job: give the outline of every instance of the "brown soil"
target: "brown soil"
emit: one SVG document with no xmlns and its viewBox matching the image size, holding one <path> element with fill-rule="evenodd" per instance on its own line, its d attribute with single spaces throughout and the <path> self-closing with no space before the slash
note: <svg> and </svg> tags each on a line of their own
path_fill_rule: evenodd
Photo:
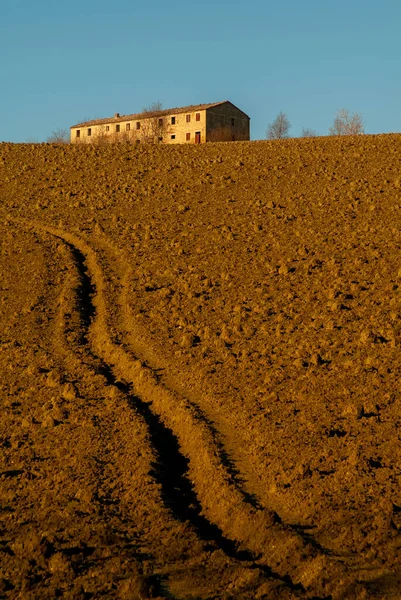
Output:
<svg viewBox="0 0 401 600">
<path fill-rule="evenodd" d="M 401 598 L 401 293 L 401 135 L 389 135 L 204 145 L 200 147 L 88 147 L 0 144 L 0 359 L 1 379 L 0 598 L 74 598 L 277 599 Z"/>
</svg>

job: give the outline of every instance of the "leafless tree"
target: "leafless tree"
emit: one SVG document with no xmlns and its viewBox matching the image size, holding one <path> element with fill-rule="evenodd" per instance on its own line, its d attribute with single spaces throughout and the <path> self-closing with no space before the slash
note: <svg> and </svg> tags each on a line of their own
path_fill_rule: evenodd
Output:
<svg viewBox="0 0 401 600">
<path fill-rule="evenodd" d="M 287 138 L 289 130 L 291 126 L 287 116 L 282 112 L 280 112 L 272 123 L 268 125 L 266 136 L 267 139 L 280 139 Z"/>
<path fill-rule="evenodd" d="M 317 132 L 314 130 L 310 128 L 303 128 L 301 133 L 301 137 L 307 138 L 316 137 L 318 136 Z"/>
<path fill-rule="evenodd" d="M 350 114 L 347 109 L 340 109 L 336 113 L 332 127 L 331 126 L 329 130 L 329 134 L 337 136 L 340 135 L 355 135 L 364 134 L 364 121 L 361 114 L 359 113 Z"/>
<path fill-rule="evenodd" d="M 163 141 L 163 135 L 168 131 L 167 117 L 159 114 L 163 109 L 161 101 L 157 101 L 143 108 L 141 115 L 144 119 L 141 119 L 141 138 L 144 142 L 153 143 L 159 143 Z"/>
<path fill-rule="evenodd" d="M 163 106 L 161 102 L 160 101 L 156 101 L 156 102 L 149 104 L 151 105 L 146 106 L 142 109 L 142 113 L 144 114 L 149 113 L 154 113 L 163 110 Z"/>
<path fill-rule="evenodd" d="M 106 126 L 104 125 L 99 125 L 96 129 L 93 136 L 92 143 L 98 145 L 106 145 L 113 142 L 115 142 L 118 140 L 115 140 L 113 135 L 108 134 L 106 130 Z"/>
<path fill-rule="evenodd" d="M 52 133 L 46 140 L 47 143 L 58 144 L 67 144 L 70 142 L 70 138 L 69 131 L 66 129 L 58 129 L 52 132 Z"/>
</svg>

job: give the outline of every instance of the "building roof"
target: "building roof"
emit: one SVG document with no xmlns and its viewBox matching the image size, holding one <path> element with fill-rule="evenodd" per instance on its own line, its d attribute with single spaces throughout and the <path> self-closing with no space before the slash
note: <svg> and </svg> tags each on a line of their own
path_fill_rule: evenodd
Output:
<svg viewBox="0 0 401 600">
<path fill-rule="evenodd" d="M 113 117 L 91 120 L 79 123 L 70 127 L 70 129 L 89 126 L 123 122 L 125 121 L 138 120 L 151 117 L 159 117 L 203 110 L 224 104 L 230 101 L 224 101 L 206 104 L 193 105 L 168 109 L 164 109 L 159 111 L 149 112 L 142 111 L 141 113 L 138 113 L 126 115 L 120 115 L 117 113 Z"/>
</svg>

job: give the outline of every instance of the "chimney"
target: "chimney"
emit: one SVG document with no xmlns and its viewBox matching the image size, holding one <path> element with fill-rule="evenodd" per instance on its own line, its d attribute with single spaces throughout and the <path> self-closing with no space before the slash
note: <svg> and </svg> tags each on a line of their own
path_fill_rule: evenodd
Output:
<svg viewBox="0 0 401 600">
<path fill-rule="evenodd" d="M 114 118 L 119 118 L 120 116 L 120 114 L 119 113 L 115 113 L 114 116 Z"/>
</svg>

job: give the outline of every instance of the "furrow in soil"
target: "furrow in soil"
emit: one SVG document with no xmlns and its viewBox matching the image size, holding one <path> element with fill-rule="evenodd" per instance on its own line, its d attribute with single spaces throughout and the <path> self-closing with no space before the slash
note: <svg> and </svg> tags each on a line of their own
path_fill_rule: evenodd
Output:
<svg viewBox="0 0 401 600">
<path fill-rule="evenodd" d="M 256 509 L 245 502 L 243 496 L 232 481 L 230 474 L 219 459 L 219 453 L 207 424 L 199 419 L 196 411 L 188 400 L 159 384 L 156 374 L 121 345 L 113 343 L 108 332 L 107 315 L 107 291 L 104 276 L 96 258 L 96 254 L 84 240 L 73 234 L 54 228 L 46 228 L 50 233 L 63 239 L 75 248 L 75 252 L 80 254 L 79 262 L 87 268 L 95 293 L 93 299 L 95 311 L 88 334 L 88 338 L 95 352 L 109 368 L 115 378 L 127 382 L 144 405 L 148 404 L 152 414 L 174 433 L 182 453 L 188 460 L 188 475 L 194 484 L 194 488 L 205 518 L 222 532 L 223 537 L 237 544 L 241 551 L 250 553 L 262 566 L 288 582 L 293 589 L 304 589 L 308 593 L 323 596 L 329 594 L 335 579 L 335 597 L 357 597 L 359 586 L 351 583 L 352 578 L 341 564 L 323 553 L 313 544 L 306 541 L 292 529 L 283 525 L 274 512 Z"/>
</svg>

